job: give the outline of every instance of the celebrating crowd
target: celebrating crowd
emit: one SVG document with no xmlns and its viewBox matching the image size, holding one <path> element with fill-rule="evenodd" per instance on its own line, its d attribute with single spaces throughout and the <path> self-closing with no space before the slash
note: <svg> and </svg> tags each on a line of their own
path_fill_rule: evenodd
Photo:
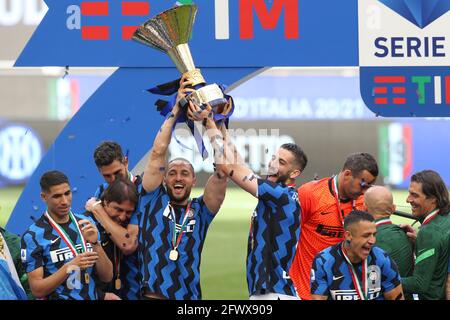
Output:
<svg viewBox="0 0 450 320">
<path fill-rule="evenodd" d="M 261 178 L 245 164 L 230 138 L 224 121 L 214 121 L 211 106 L 203 108 L 187 100 L 190 82 L 182 78 L 175 103 L 156 136 L 143 175 L 133 176 L 128 168 L 128 160 L 117 143 L 111 141 L 101 142 L 94 152 L 94 162 L 104 180 L 86 203 L 86 213 L 71 212 L 72 194 L 69 178 L 61 171 L 49 171 L 42 175 L 40 182 L 42 199 L 47 209 L 19 238 L 1 229 L 0 240 L 0 299 L 75 299 L 79 300 L 160 299 L 201 300 L 200 269 L 202 251 L 209 227 L 221 208 L 229 180 L 259 200 L 253 214 L 242 211 L 252 217 L 247 246 L 247 274 L 249 299 L 292 300 L 369 300 L 378 299 L 401 300 L 407 299 L 438 300 L 449 299 L 450 200 L 446 185 L 437 172 L 430 170 L 417 172 L 411 176 L 407 201 L 411 206 L 412 216 L 422 224 L 418 231 L 409 225 L 396 225 L 390 219 L 396 210 L 391 192 L 385 187 L 375 185 L 379 168 L 374 157 L 367 153 L 353 153 L 346 158 L 341 171 L 334 176 L 308 182 L 297 188 L 296 179 L 300 177 L 309 160 L 300 146 L 290 143 L 281 145 L 267 165 L 267 175 Z M 196 183 L 194 168 L 188 160 L 182 158 L 168 159 L 168 150 L 174 126 L 182 114 L 204 126 L 214 151 L 215 170 L 208 180 L 201 196 L 191 199 L 191 192 Z"/>
</svg>

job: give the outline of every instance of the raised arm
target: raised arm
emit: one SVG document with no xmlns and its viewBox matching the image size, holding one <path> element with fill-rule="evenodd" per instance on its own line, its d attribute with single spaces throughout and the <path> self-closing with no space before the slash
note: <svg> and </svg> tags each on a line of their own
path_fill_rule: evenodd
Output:
<svg viewBox="0 0 450 320">
<path fill-rule="evenodd" d="M 91 244 L 93 248 L 93 252 L 96 252 L 98 257 L 95 264 L 95 270 L 100 280 L 106 283 L 110 282 L 113 277 L 113 268 L 112 263 L 107 256 L 102 247 L 99 241 L 99 237 L 98 230 L 95 225 L 88 220 L 79 220 L 78 223 L 81 229 L 84 239 Z"/>
<path fill-rule="evenodd" d="M 218 212 L 224 200 L 226 191 L 227 181 L 227 175 L 219 170 L 215 170 L 217 171 L 212 175 L 210 177 L 207 182 L 204 192 L 204 197 L 203 197 L 205 204 L 210 211 L 215 214 Z"/>
<path fill-rule="evenodd" d="M 167 162 L 167 153 L 172 135 L 172 129 L 181 112 L 179 104 L 180 99 L 184 97 L 189 92 L 194 90 L 186 87 L 192 84 L 183 77 L 180 82 L 180 87 L 175 104 L 171 113 L 169 113 L 155 138 L 151 149 L 149 158 L 144 172 L 142 184 L 145 191 L 150 192 L 154 190 L 162 183 L 165 171 L 165 167 Z"/>
<path fill-rule="evenodd" d="M 228 134 L 226 129 L 222 124 L 220 129 L 220 131 L 212 117 L 211 107 L 210 106 L 203 112 L 196 106 L 191 103 L 189 105 L 188 116 L 194 120 L 202 120 L 214 151 L 214 157 L 217 170 L 224 173 L 235 183 L 240 187 L 254 196 L 257 197 L 258 184 L 257 181 L 258 176 L 248 167 L 247 167 L 237 151 Z M 206 112 L 209 115 L 205 116 Z"/>
</svg>

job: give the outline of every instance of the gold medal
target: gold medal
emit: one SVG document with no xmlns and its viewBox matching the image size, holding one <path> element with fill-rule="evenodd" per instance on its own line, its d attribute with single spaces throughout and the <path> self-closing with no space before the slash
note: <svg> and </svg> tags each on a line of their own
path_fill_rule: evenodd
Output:
<svg viewBox="0 0 450 320">
<path fill-rule="evenodd" d="M 115 281 L 115 288 L 116 290 L 120 290 L 121 288 L 121 281 L 118 277 Z"/>
<path fill-rule="evenodd" d="M 86 271 L 84 275 L 85 281 L 86 282 L 84 283 L 89 284 L 90 280 L 90 277 L 88 273 Z"/>
<path fill-rule="evenodd" d="M 169 258 L 170 260 L 175 261 L 177 260 L 179 255 L 177 250 L 175 249 L 174 249 L 170 251 Z"/>
</svg>

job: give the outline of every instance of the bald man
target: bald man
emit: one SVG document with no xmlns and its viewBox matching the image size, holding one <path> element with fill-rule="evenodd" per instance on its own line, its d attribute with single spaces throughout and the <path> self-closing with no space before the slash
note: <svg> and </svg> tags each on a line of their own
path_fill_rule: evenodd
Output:
<svg viewBox="0 0 450 320">
<path fill-rule="evenodd" d="M 393 202 L 393 196 L 388 188 L 381 186 L 374 186 L 365 192 L 364 199 L 366 210 L 374 217 L 377 228 L 376 245 L 382 249 L 394 260 L 398 267 L 401 277 L 407 277 L 412 275 L 414 263 L 413 248 L 405 232 L 399 226 L 392 223 L 390 219 L 391 214 L 395 211 L 396 207 Z"/>
</svg>

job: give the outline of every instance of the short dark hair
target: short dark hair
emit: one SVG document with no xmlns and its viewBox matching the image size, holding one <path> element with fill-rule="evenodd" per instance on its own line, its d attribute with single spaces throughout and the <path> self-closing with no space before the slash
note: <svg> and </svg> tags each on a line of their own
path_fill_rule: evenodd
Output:
<svg viewBox="0 0 450 320">
<path fill-rule="evenodd" d="M 440 175 L 436 172 L 432 170 L 424 170 L 411 175 L 411 182 L 421 183 L 422 187 L 422 191 L 427 198 L 432 197 L 436 198 L 436 204 L 440 211 L 440 214 L 446 215 L 450 210 L 450 205 L 449 194 L 446 186 Z"/>
<path fill-rule="evenodd" d="M 308 160 L 306 155 L 302 149 L 301 147 L 296 144 L 292 143 L 284 143 L 280 148 L 290 151 L 294 156 L 295 160 L 295 164 L 301 172 L 302 171 L 303 171 L 307 164 Z"/>
<path fill-rule="evenodd" d="M 40 183 L 41 191 L 44 192 L 49 192 L 51 187 L 65 183 L 69 184 L 69 180 L 65 174 L 59 171 L 55 170 L 51 171 L 49 171 L 44 173 L 41 177 L 40 179 Z"/>
<path fill-rule="evenodd" d="M 138 194 L 136 186 L 129 179 L 117 178 L 108 187 L 102 194 L 101 199 L 102 201 L 111 202 L 116 202 L 120 204 L 127 200 L 136 205 L 138 201 Z"/>
<path fill-rule="evenodd" d="M 190 161 L 187 160 L 187 159 L 180 157 L 176 157 L 178 158 L 175 158 L 169 161 L 168 166 L 168 168 L 170 164 L 176 161 L 181 161 L 187 164 L 190 168 L 194 177 L 195 177 L 195 171 L 193 166 Z"/>
<path fill-rule="evenodd" d="M 104 141 L 99 145 L 97 146 L 94 152 L 94 160 L 98 168 L 109 165 L 115 160 L 123 162 L 124 157 L 121 146 L 117 142 L 111 141 Z"/>
<path fill-rule="evenodd" d="M 379 172 L 377 163 L 375 159 L 371 154 L 367 153 L 353 153 L 348 156 L 345 162 L 343 167 L 343 171 L 346 170 L 350 170 L 354 176 L 358 175 L 366 170 L 375 177 L 377 177 Z"/>
<path fill-rule="evenodd" d="M 347 230 L 352 225 L 359 222 L 364 221 L 374 222 L 374 217 L 370 214 L 364 211 L 352 210 L 349 215 L 345 217 L 344 222 L 344 229 Z"/>
</svg>

